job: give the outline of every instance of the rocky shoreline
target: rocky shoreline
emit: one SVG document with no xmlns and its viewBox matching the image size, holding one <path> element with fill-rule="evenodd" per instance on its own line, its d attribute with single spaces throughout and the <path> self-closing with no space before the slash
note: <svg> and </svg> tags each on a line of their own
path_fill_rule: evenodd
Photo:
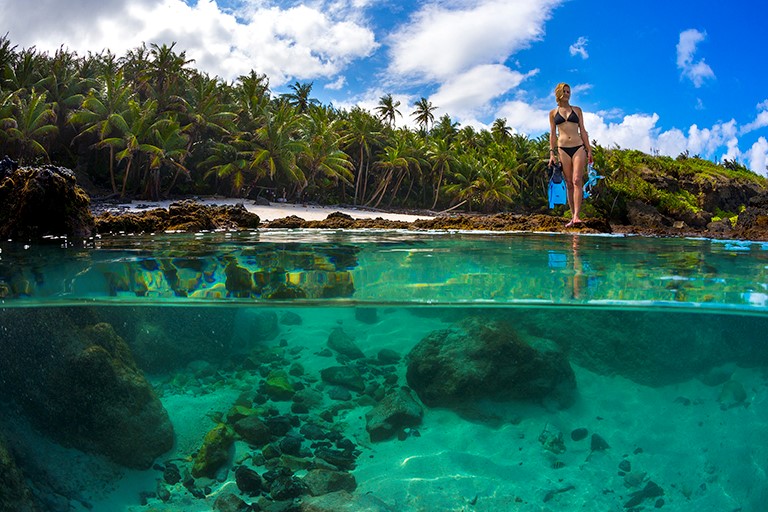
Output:
<svg viewBox="0 0 768 512">
<path fill-rule="evenodd" d="M 144 233 L 174 231 L 190 232 L 214 230 L 263 229 L 381 229 L 420 230 L 476 230 L 499 231 L 558 232 L 594 234 L 603 233 L 668 237 L 701 237 L 717 239 L 768 240 L 768 191 L 750 197 L 733 226 L 728 218 L 712 221 L 712 214 L 705 212 L 690 218 L 669 218 L 652 206 L 637 201 L 626 204 L 628 224 L 616 224 L 602 218 L 588 218 L 581 226 L 566 228 L 562 217 L 544 213 L 499 213 L 493 214 L 445 213 L 409 222 L 379 218 L 356 219 L 344 213 L 334 212 L 323 220 L 306 220 L 294 215 L 264 222 L 242 204 L 222 206 L 205 205 L 194 200 L 182 200 L 170 204 L 168 208 L 154 208 L 139 212 L 107 210 L 102 202 L 92 200 L 84 190 L 78 186 L 74 174 L 67 169 L 49 165 L 38 168 L 21 168 L 0 177 L 0 237 L 25 242 L 63 236 L 76 239 L 112 233 Z"/>
</svg>

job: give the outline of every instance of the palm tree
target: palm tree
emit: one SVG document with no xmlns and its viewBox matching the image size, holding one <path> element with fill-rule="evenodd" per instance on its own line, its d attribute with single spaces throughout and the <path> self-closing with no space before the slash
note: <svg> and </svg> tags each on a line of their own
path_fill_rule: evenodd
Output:
<svg viewBox="0 0 768 512">
<path fill-rule="evenodd" d="M 443 178 L 446 173 L 450 173 L 457 160 L 456 155 L 450 143 L 445 138 L 433 138 L 429 144 L 427 155 L 430 162 L 432 171 L 438 175 L 434 188 L 434 200 L 431 207 L 433 210 L 436 206 L 439 198 L 439 191 L 442 184 Z"/>
<path fill-rule="evenodd" d="M 434 116 L 433 111 L 438 107 L 434 107 L 431 102 L 424 97 L 422 97 L 414 103 L 415 110 L 411 115 L 415 118 L 416 122 L 421 126 L 422 130 L 426 133 L 430 124 L 434 122 Z"/>
<path fill-rule="evenodd" d="M 115 149 L 115 144 L 102 144 L 107 139 L 120 137 L 129 130 L 126 118 L 133 95 L 131 88 L 124 80 L 122 69 L 113 75 L 108 74 L 101 77 L 98 88 L 92 89 L 88 96 L 84 99 L 79 109 L 70 116 L 69 122 L 76 126 L 82 127 L 82 131 L 76 136 L 75 140 L 84 136 L 90 136 L 96 139 L 95 147 L 109 149 L 109 167 L 110 181 L 113 193 L 117 193 L 117 186 L 114 173 Z"/>
<path fill-rule="evenodd" d="M 515 182 L 510 179 L 508 170 L 504 163 L 498 160 L 487 157 L 481 158 L 481 167 L 477 178 L 472 185 L 475 192 L 475 196 L 479 202 L 484 212 L 489 212 L 497 210 L 499 208 L 513 203 L 513 197 L 518 191 Z"/>
<path fill-rule="evenodd" d="M 508 141 L 512 136 L 512 129 L 506 125 L 506 118 L 497 118 L 493 123 L 491 128 L 491 132 L 497 142 L 502 143 Z"/>
<path fill-rule="evenodd" d="M 458 129 L 459 123 L 453 122 L 448 114 L 443 114 L 432 127 L 431 134 L 434 138 L 444 140 L 450 144 L 455 140 L 458 134 Z"/>
<path fill-rule="evenodd" d="M 373 116 L 368 112 L 358 107 L 353 107 L 350 112 L 346 114 L 342 130 L 343 134 L 341 144 L 346 147 L 348 155 L 354 152 L 358 154 L 357 161 L 357 172 L 355 180 L 354 204 L 358 204 L 358 200 L 363 203 L 366 194 L 367 176 L 370 163 L 370 159 L 374 149 L 384 140 L 383 128 L 381 121 Z"/>
<path fill-rule="evenodd" d="M 161 171 L 165 168 L 174 171 L 173 179 L 168 187 L 168 194 L 173 187 L 179 174 L 189 172 L 184 163 L 188 154 L 188 142 L 189 136 L 184 133 L 178 122 L 170 119 L 159 119 L 152 127 L 150 134 L 151 145 L 145 145 L 146 150 L 149 154 L 150 176 L 145 185 L 145 197 L 155 201 L 160 199 L 160 189 Z"/>
<path fill-rule="evenodd" d="M 46 102 L 46 93 L 37 93 L 33 88 L 29 94 L 23 97 L 16 96 L 14 103 L 14 123 L 8 122 L 5 130 L 7 143 L 11 147 L 16 147 L 19 158 L 22 162 L 32 162 L 37 156 L 41 156 L 49 162 L 49 155 L 46 147 L 51 138 L 55 136 L 58 130 L 56 124 L 56 114 L 50 104 Z"/>
<path fill-rule="evenodd" d="M 348 155 L 339 148 L 340 138 L 336 128 L 340 121 L 331 118 L 329 109 L 321 107 L 314 107 L 309 110 L 303 136 L 306 141 L 306 146 L 299 157 L 299 163 L 305 171 L 308 187 L 314 187 L 318 176 L 337 185 L 340 181 L 351 186 L 354 179 L 353 166 Z M 296 194 L 301 195 L 301 189 Z"/>
<path fill-rule="evenodd" d="M 402 116 L 401 112 L 397 108 L 402 103 L 398 100 L 394 100 L 391 94 L 387 94 L 387 95 L 380 97 L 378 106 L 375 109 L 380 119 L 388 123 L 390 127 L 394 125 L 397 116 Z"/>
<path fill-rule="evenodd" d="M 250 168 L 257 171 L 257 176 L 265 176 L 274 181 L 284 181 L 285 185 L 305 184 L 306 179 L 302 171 L 297 164 L 297 156 L 305 149 L 305 142 L 299 138 L 299 119 L 293 107 L 282 102 L 275 110 L 267 112 L 264 120 L 264 124 L 255 131 L 252 146 Z"/>
<path fill-rule="evenodd" d="M 225 179 L 230 181 L 229 195 L 233 197 L 241 197 L 245 186 L 249 179 L 251 179 L 250 158 L 251 152 L 247 151 L 239 150 L 235 143 L 229 144 L 218 142 L 214 142 L 211 153 L 207 159 L 201 163 L 201 167 L 209 169 L 203 177 L 207 178 L 214 176 L 220 179 Z"/>
<path fill-rule="evenodd" d="M 313 82 L 303 84 L 298 81 L 288 87 L 293 91 L 289 93 L 282 94 L 281 97 L 288 101 L 288 103 L 298 109 L 299 113 L 305 113 L 311 105 L 319 105 L 319 100 L 310 98 L 311 91 L 313 86 Z"/>
</svg>

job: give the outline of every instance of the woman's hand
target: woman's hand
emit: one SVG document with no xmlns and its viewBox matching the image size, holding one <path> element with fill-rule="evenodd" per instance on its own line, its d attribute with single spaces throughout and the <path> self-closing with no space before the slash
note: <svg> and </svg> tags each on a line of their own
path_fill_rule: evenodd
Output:
<svg viewBox="0 0 768 512">
<path fill-rule="evenodd" d="M 548 164 L 549 166 L 553 166 L 556 162 L 556 160 L 555 155 L 551 153 L 550 156 L 550 158 Z"/>
</svg>

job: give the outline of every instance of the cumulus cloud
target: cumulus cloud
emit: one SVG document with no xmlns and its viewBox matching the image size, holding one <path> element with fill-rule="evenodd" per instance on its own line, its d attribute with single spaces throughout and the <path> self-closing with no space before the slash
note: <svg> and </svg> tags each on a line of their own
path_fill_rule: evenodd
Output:
<svg viewBox="0 0 768 512">
<path fill-rule="evenodd" d="M 586 48 L 588 41 L 586 37 L 580 36 L 578 40 L 569 47 L 569 51 L 571 56 L 579 56 L 583 59 L 588 59 L 589 55 Z"/>
<path fill-rule="evenodd" d="M 742 134 L 748 133 L 763 127 L 768 126 L 768 100 L 765 100 L 757 105 L 757 107 L 760 111 L 757 116 L 755 120 L 742 126 L 741 131 Z"/>
<path fill-rule="evenodd" d="M 694 62 L 694 57 L 699 43 L 703 41 L 706 37 L 706 32 L 701 32 L 695 29 L 689 29 L 680 33 L 679 40 L 677 47 L 677 66 L 681 71 L 682 76 L 691 80 L 696 88 L 701 87 L 706 79 L 714 79 L 715 75 L 710 66 L 702 59 Z"/>
<path fill-rule="evenodd" d="M 749 168 L 756 173 L 764 176 L 768 176 L 768 140 L 764 137 L 760 137 L 747 152 L 747 156 L 749 163 Z"/>
<path fill-rule="evenodd" d="M 281 8 L 273 2 L 254 0 L 243 0 L 237 11 L 222 8 L 215 0 L 199 0 L 190 6 L 182 0 L 134 0 L 127 2 L 116 0 L 78 0 L 74 2 L 62 2 L 58 0 L 36 0 L 33 9 L 26 0 L 5 0 L 0 6 L 0 25 L 10 27 L 9 38 L 21 47 L 36 46 L 39 50 L 53 51 L 62 45 L 82 54 L 107 48 L 119 55 L 143 42 L 162 44 L 178 43 L 177 48 L 195 61 L 195 67 L 226 79 L 231 79 L 254 70 L 268 75 L 273 86 L 297 79 L 335 76 L 354 60 L 369 56 L 378 46 L 373 31 L 351 13 L 356 9 L 364 7 L 368 2 L 361 0 L 316 1 L 309 5 L 297 4 L 289 8 Z"/>
<path fill-rule="evenodd" d="M 502 65 L 487 64 L 477 66 L 446 81 L 430 99 L 437 108 L 440 113 L 447 113 L 460 119 L 473 117 L 482 112 L 493 99 L 506 94 L 512 89 L 517 87 L 527 78 L 536 74 L 538 69 L 525 74 L 512 70 Z"/>
<path fill-rule="evenodd" d="M 423 6 L 401 27 L 390 38 L 390 74 L 424 82 L 443 80 L 483 64 L 501 64 L 511 55 L 542 37 L 544 33 L 544 23 L 551 15 L 552 10 L 563 0 L 532 0 L 524 2 L 505 0 L 469 0 L 465 2 L 430 2 Z"/>
</svg>

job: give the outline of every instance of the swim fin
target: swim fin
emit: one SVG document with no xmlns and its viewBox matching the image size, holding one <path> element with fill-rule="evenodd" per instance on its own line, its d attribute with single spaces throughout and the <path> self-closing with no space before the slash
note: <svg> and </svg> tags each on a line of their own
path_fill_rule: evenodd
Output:
<svg viewBox="0 0 768 512">
<path fill-rule="evenodd" d="M 561 165 L 558 163 L 549 168 L 550 174 L 550 179 L 548 189 L 548 194 L 549 208 L 552 209 L 556 205 L 567 203 L 567 189 Z"/>
</svg>

